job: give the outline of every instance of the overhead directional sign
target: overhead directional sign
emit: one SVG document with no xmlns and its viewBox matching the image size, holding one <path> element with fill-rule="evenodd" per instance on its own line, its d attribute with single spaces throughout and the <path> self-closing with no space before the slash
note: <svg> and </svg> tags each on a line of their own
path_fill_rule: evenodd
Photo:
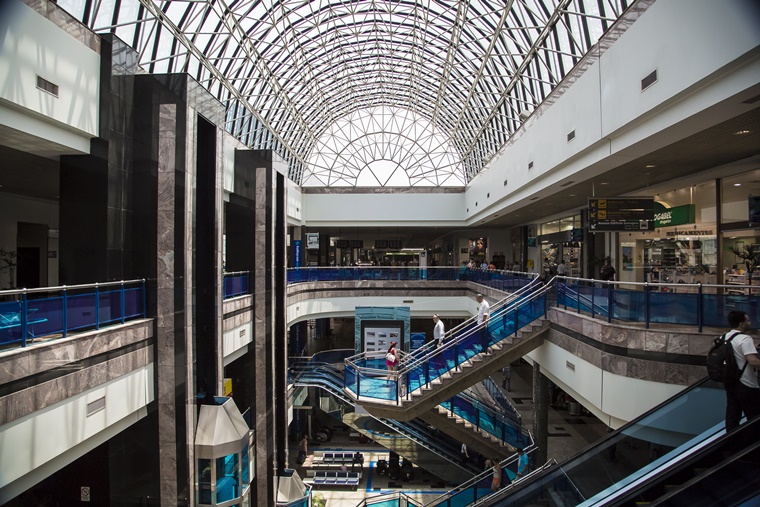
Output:
<svg viewBox="0 0 760 507">
<path fill-rule="evenodd" d="M 654 230 L 654 198 L 650 197 L 640 198 L 589 198 L 588 211 L 589 215 L 589 231 L 594 232 L 641 231 Z"/>
</svg>

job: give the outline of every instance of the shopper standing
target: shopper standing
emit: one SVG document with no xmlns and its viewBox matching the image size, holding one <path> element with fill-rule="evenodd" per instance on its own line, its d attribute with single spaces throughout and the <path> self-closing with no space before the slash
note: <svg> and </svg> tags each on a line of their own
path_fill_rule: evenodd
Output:
<svg viewBox="0 0 760 507">
<path fill-rule="evenodd" d="M 433 337 L 437 348 L 442 347 L 445 333 L 445 328 L 443 323 L 438 314 L 433 314 L 433 320 L 434 324 Z"/>
<path fill-rule="evenodd" d="M 460 462 L 463 467 L 467 465 L 469 458 L 468 452 L 466 444 L 463 443 L 460 450 Z"/>
<path fill-rule="evenodd" d="M 523 449 L 518 449 L 517 451 L 519 456 L 518 461 L 518 466 L 516 476 L 519 477 L 523 477 L 527 471 L 529 460 L 528 462 L 528 457 L 525 453 Z"/>
<path fill-rule="evenodd" d="M 478 303 L 477 324 L 479 325 L 483 324 L 487 322 L 489 317 L 490 307 L 489 303 L 485 300 L 482 294 L 477 294 L 476 299 Z"/>
<path fill-rule="evenodd" d="M 390 381 L 394 374 L 397 370 L 398 361 L 398 357 L 396 347 L 397 343 L 396 341 L 392 341 L 387 351 L 385 358 L 388 371 L 387 381 Z"/>
<path fill-rule="evenodd" d="M 738 428 L 743 412 L 748 421 L 760 415 L 760 389 L 756 369 L 760 368 L 760 362 L 755 345 L 752 338 L 746 334 L 751 325 L 748 315 L 742 311 L 735 310 L 730 312 L 727 317 L 728 323 L 732 328 L 726 335 L 726 340 L 730 340 L 738 368 L 743 371 L 739 381 L 724 385 L 727 396 L 726 419 L 726 432 Z"/>
</svg>

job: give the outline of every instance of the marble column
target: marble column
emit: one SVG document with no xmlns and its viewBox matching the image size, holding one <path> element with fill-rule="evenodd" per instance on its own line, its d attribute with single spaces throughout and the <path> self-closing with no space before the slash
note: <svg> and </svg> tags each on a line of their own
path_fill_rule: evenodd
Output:
<svg viewBox="0 0 760 507">
<path fill-rule="evenodd" d="M 157 396 L 159 439 L 160 496 L 162 505 L 177 505 L 177 453 L 175 375 L 175 293 L 174 289 L 175 281 L 175 165 L 177 118 L 177 104 L 160 104 L 159 111 L 158 156 L 157 250 L 157 317 L 156 357 L 157 365 Z"/>
<path fill-rule="evenodd" d="M 541 466 L 547 461 L 548 457 L 547 453 L 548 439 L 548 408 L 549 400 L 548 379 L 541 371 L 540 364 L 533 362 L 533 397 L 534 401 L 533 428 L 533 434 L 534 440 L 538 449 L 532 455 L 533 468 Z"/>
<path fill-rule="evenodd" d="M 271 167 L 262 166 L 253 168 L 255 181 L 255 223 L 254 227 L 255 239 L 253 281 L 255 354 L 256 368 L 255 374 L 256 397 L 255 401 L 256 429 L 255 443 L 256 449 L 256 505 L 274 505 L 273 481 L 276 469 L 274 450 L 274 406 L 273 371 L 274 357 L 272 325 L 274 321 L 274 315 L 272 301 L 272 273 L 274 237 L 272 207 Z"/>
</svg>

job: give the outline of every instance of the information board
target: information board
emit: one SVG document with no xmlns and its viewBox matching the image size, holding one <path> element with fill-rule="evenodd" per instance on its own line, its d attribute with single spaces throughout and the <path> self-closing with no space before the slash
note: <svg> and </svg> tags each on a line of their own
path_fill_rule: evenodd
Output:
<svg viewBox="0 0 760 507">
<path fill-rule="evenodd" d="M 654 230 L 654 199 L 650 197 L 642 198 L 589 198 L 588 210 L 589 220 L 589 231 L 594 232 L 643 231 Z"/>
</svg>

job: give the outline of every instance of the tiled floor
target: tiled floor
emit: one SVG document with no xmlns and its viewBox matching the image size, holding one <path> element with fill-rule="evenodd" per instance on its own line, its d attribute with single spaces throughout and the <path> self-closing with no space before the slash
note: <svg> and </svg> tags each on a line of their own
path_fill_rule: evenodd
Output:
<svg viewBox="0 0 760 507">
<path fill-rule="evenodd" d="M 353 507 L 358 505 L 363 499 L 394 491 L 402 491 L 423 504 L 431 503 L 434 499 L 443 494 L 451 487 L 425 471 L 415 467 L 415 477 L 411 481 L 389 480 L 387 475 L 379 475 L 375 467 L 378 459 L 388 459 L 388 450 L 376 443 L 361 444 L 355 438 L 351 438 L 349 429 L 336 421 L 330 424 L 335 430 L 331 441 L 320 444 L 311 444 L 309 451 L 309 456 L 304 464 L 296 469 L 301 478 L 307 479 L 307 472 L 313 465 L 314 453 L 334 451 L 354 451 L 359 450 L 365 454 L 365 460 L 360 485 L 355 491 L 346 487 L 325 486 L 314 491 L 314 495 L 319 494 L 324 496 L 327 507 Z M 572 416 L 564 409 L 549 408 L 549 431 L 548 456 L 560 462 L 572 456 L 605 435 L 607 431 L 607 426 L 591 415 Z M 532 368 L 526 363 L 513 367 L 509 395 L 522 416 L 524 425 L 532 430 L 533 411 L 532 392 Z M 290 454 L 294 461 L 297 454 L 295 443 Z M 501 381 L 501 376 L 498 374 L 493 377 L 495 381 Z"/>
</svg>

